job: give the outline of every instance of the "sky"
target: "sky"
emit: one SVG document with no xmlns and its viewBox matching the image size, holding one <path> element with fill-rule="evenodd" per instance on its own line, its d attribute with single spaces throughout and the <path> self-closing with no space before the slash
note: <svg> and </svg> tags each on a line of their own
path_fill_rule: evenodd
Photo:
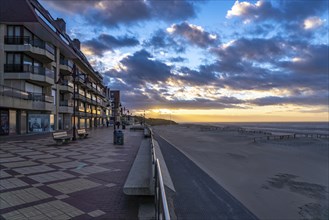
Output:
<svg viewBox="0 0 329 220">
<path fill-rule="evenodd" d="M 139 115 L 145 113 L 147 117 L 170 119 L 180 122 L 245 122 L 296 121 L 329 121 L 328 104 L 329 96 L 328 49 L 328 0 L 245 1 L 223 0 L 105 0 L 39 0 L 54 18 L 60 17 L 66 21 L 68 35 L 81 41 L 81 49 L 90 61 L 94 69 L 103 75 L 105 84 L 111 89 L 121 91 L 122 105 L 132 113 Z"/>
</svg>

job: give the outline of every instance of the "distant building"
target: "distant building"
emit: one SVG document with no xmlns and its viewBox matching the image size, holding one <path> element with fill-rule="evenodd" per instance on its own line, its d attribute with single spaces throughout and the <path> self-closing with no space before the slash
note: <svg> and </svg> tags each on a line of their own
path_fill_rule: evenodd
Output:
<svg viewBox="0 0 329 220">
<path fill-rule="evenodd" d="M 122 108 L 120 98 L 120 91 L 118 90 L 111 90 L 110 93 L 110 98 L 112 110 L 111 115 L 111 121 L 119 121 L 122 114 Z"/>
<path fill-rule="evenodd" d="M 110 90 L 103 83 L 103 77 L 93 69 L 80 48 L 80 40 L 70 38 L 66 33 L 66 22 L 61 18 L 53 19 L 49 12 L 41 6 L 37 0 L 1 0 L 0 15 L 0 135 L 33 133 L 34 132 L 48 132 L 56 130 L 68 130 L 72 128 L 74 120 L 78 128 L 89 128 L 105 125 L 112 112 L 109 99 Z"/>
</svg>

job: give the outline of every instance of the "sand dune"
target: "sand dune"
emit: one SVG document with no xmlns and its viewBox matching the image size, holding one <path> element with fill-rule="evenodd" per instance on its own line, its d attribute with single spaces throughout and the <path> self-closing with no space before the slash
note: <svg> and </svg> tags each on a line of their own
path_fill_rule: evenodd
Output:
<svg viewBox="0 0 329 220">
<path fill-rule="evenodd" d="M 272 140 L 253 143 L 254 136 L 266 135 L 266 132 L 252 133 L 244 133 L 238 132 L 238 126 L 225 129 L 208 129 L 204 126 L 196 125 L 178 125 L 176 126 L 157 126 L 153 130 L 173 144 L 247 207 L 251 211 L 261 219 L 328 219 L 328 177 L 329 173 L 328 154 L 328 139 L 302 138 L 283 140 Z"/>
</svg>

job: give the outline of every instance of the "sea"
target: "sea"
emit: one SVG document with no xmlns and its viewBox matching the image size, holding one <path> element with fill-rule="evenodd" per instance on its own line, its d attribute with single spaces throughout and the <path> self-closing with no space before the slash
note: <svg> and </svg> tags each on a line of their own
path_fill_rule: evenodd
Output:
<svg viewBox="0 0 329 220">
<path fill-rule="evenodd" d="M 232 122 L 228 123 L 220 122 L 215 122 L 211 123 L 197 123 L 200 124 L 209 125 L 221 127 L 230 126 L 242 127 L 248 130 L 260 130 L 270 132 L 273 134 L 291 134 L 295 133 L 314 134 L 324 134 L 329 135 L 329 122 Z"/>
</svg>

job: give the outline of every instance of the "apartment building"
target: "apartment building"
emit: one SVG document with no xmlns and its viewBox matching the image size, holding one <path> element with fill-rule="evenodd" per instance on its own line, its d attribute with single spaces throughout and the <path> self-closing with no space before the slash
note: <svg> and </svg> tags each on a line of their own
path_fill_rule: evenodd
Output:
<svg viewBox="0 0 329 220">
<path fill-rule="evenodd" d="M 122 113 L 122 107 L 120 99 L 120 91 L 118 90 L 111 90 L 110 93 L 111 108 L 112 110 L 110 117 L 111 124 L 112 123 L 119 121 L 120 121 Z"/>
<path fill-rule="evenodd" d="M 110 119 L 112 113 L 109 88 L 103 85 L 103 76 L 94 70 L 80 49 L 80 40 L 70 38 L 66 33 L 66 23 L 62 18 L 54 19 L 44 7 L 36 0 L 1 0 L 0 16 L 0 135 L 20 134 L 42 132 L 50 132 L 56 130 L 71 130 L 74 121 L 77 128 L 88 128 L 106 125 L 106 121 Z"/>
</svg>

